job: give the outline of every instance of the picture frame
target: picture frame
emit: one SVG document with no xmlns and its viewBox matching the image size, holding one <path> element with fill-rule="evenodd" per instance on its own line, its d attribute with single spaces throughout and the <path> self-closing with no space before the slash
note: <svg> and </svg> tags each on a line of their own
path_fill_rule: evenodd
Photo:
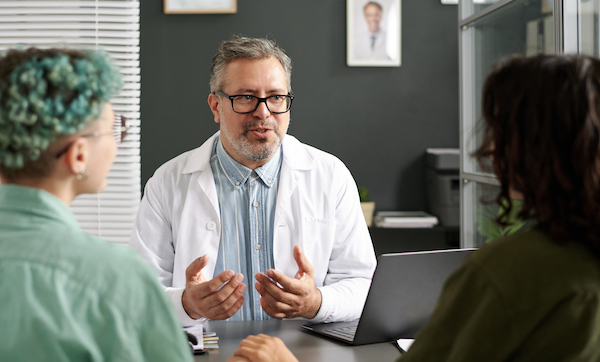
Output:
<svg viewBox="0 0 600 362">
<path fill-rule="evenodd" d="M 237 0 L 164 0 L 164 13 L 167 14 L 232 14 L 237 12 Z"/>
<path fill-rule="evenodd" d="M 542 0 L 541 8 L 541 12 L 545 14 L 552 14 L 554 9 L 554 1 L 552 0 Z"/>
<path fill-rule="evenodd" d="M 347 14 L 347 65 L 353 67 L 399 67 L 401 63 L 401 0 L 346 0 Z"/>
</svg>

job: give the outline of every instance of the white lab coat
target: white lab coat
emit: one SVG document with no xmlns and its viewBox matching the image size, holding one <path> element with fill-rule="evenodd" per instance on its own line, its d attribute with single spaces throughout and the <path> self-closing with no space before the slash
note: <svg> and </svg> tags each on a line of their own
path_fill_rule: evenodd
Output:
<svg viewBox="0 0 600 362">
<path fill-rule="evenodd" d="M 387 36 L 384 30 L 379 30 L 379 33 L 375 41 L 374 47 L 371 49 L 371 33 L 367 31 L 360 33 L 354 40 L 354 55 L 356 60 L 391 60 L 391 58 L 387 51 Z"/>
<path fill-rule="evenodd" d="M 282 143 L 283 156 L 274 223 L 273 251 L 275 268 L 293 278 L 298 269 L 293 256 L 293 247 L 299 244 L 315 271 L 315 282 L 322 294 L 322 305 L 313 322 L 345 321 L 359 318 L 364 304 L 376 263 L 373 246 L 360 206 L 356 185 L 349 171 L 338 158 L 302 143 L 292 136 L 286 135 Z M 181 298 L 186 283 L 185 270 L 192 261 L 205 254 L 209 254 L 209 262 L 202 272 L 209 281 L 213 276 L 217 257 L 221 231 L 219 207 L 214 179 L 209 160 L 218 131 L 200 147 L 182 154 L 162 165 L 147 182 L 130 243 L 157 271 L 161 282 L 172 300 L 182 324 L 187 325 L 198 323 L 190 318 L 182 307 Z M 245 276 L 245 282 L 250 288 L 254 287 L 254 276 Z"/>
</svg>

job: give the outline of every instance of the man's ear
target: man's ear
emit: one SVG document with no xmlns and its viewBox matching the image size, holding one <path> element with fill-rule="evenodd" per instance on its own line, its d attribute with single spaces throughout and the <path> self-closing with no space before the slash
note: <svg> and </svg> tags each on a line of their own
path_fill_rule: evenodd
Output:
<svg viewBox="0 0 600 362">
<path fill-rule="evenodd" d="M 220 114 L 219 110 L 220 104 L 220 97 L 214 94 L 215 93 L 210 93 L 208 97 L 208 103 L 211 110 L 214 116 L 214 120 L 216 123 L 220 123 Z"/>
<path fill-rule="evenodd" d="M 71 147 L 67 151 L 64 156 L 66 162 L 68 167 L 73 174 L 77 174 L 81 172 L 86 171 L 88 167 L 87 167 L 89 155 L 89 151 L 88 142 L 82 138 L 77 138 L 73 143 Z"/>
</svg>

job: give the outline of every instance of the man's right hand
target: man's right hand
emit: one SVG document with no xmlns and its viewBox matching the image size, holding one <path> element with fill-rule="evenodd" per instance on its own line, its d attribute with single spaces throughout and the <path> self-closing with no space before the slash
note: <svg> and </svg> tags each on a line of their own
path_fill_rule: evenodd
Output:
<svg viewBox="0 0 600 362">
<path fill-rule="evenodd" d="M 202 317 L 213 320 L 221 320 L 229 318 L 237 312 L 242 305 L 244 301 L 243 293 L 247 288 L 245 284 L 241 283 L 244 277 L 241 273 L 236 274 L 231 270 L 227 270 L 221 273 L 208 282 L 202 273 L 202 269 L 208 264 L 208 255 L 204 255 L 191 263 L 186 270 L 186 287 L 182 296 L 182 303 L 185 310 L 190 317 L 194 319 L 198 319 Z"/>
</svg>

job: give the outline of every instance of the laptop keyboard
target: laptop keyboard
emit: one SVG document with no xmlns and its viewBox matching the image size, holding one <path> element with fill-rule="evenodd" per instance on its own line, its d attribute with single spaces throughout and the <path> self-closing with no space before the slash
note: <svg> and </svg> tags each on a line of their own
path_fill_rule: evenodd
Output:
<svg viewBox="0 0 600 362">
<path fill-rule="evenodd" d="M 348 326 L 346 327 L 341 327 L 328 329 L 326 330 L 329 334 L 350 340 L 353 340 L 356 333 L 357 326 Z"/>
</svg>

